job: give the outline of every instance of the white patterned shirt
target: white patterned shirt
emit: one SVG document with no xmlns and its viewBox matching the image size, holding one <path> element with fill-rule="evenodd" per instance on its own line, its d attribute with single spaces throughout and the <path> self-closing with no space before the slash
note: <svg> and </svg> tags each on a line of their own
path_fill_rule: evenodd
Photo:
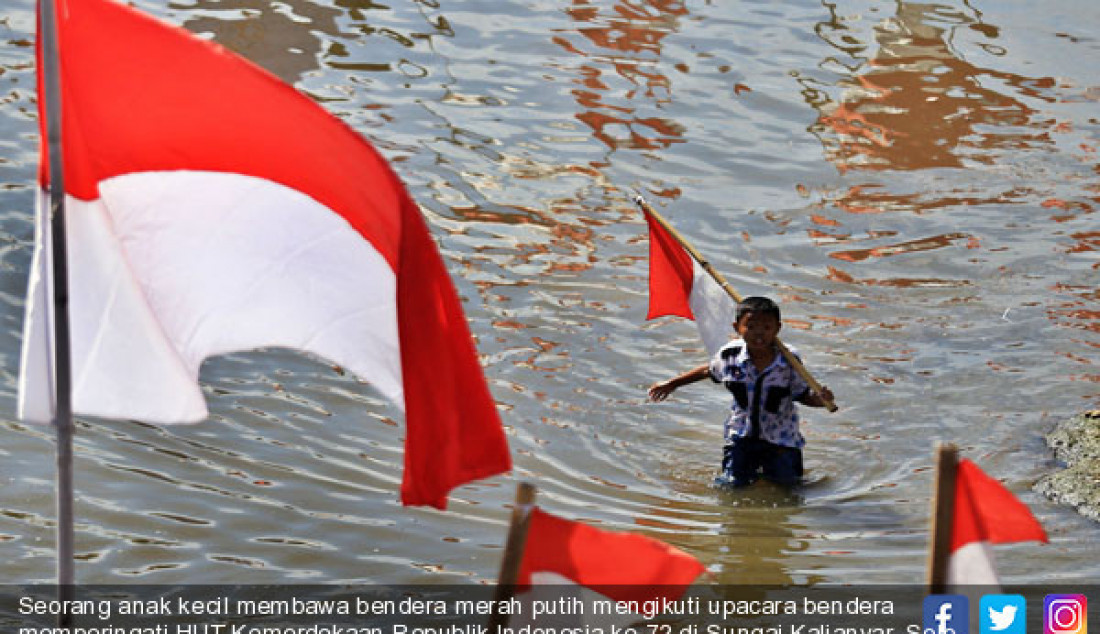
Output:
<svg viewBox="0 0 1100 634">
<path fill-rule="evenodd" d="M 762 372 L 757 372 L 743 340 L 738 339 L 729 342 L 716 353 L 710 362 L 710 376 L 715 382 L 723 384 L 734 396 L 730 415 L 725 424 L 724 436 L 727 441 L 742 437 L 757 437 L 777 445 L 800 448 L 806 443 L 799 429 L 800 419 L 795 401 L 806 395 L 810 388 L 776 349 L 776 359 Z M 791 352 L 797 357 L 797 352 L 791 347 Z"/>
</svg>

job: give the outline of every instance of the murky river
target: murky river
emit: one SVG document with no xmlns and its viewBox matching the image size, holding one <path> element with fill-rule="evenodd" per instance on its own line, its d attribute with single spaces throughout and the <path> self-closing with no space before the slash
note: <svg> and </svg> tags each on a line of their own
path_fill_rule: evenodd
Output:
<svg viewBox="0 0 1100 634">
<path fill-rule="evenodd" d="M 93 583 L 483 583 L 495 579 L 516 479 L 536 483 L 543 508 L 563 516 L 658 537 L 697 555 L 715 580 L 728 583 L 908 582 L 924 579 L 934 441 L 951 441 L 1032 507 L 1052 541 L 997 547 L 1000 572 L 1007 582 L 1096 581 L 1100 576 L 1098 525 L 1030 491 L 1035 480 L 1056 466 L 1041 437 L 1059 420 L 1100 401 L 1100 121 L 1100 5 L 1091 0 L 914 3 L 848 0 L 829 2 L 419 0 L 368 1 L 140 0 L 139 7 L 237 50 L 307 93 L 370 139 L 393 163 L 424 211 L 461 295 L 511 442 L 515 472 L 458 489 L 447 512 L 399 506 L 403 424 L 397 409 L 328 364 L 276 350 L 213 359 L 202 370 L 213 416 L 200 425 L 159 427 L 133 422 L 80 420 L 76 442 L 78 581 Z M 645 322 L 647 245 L 644 222 L 629 200 L 633 188 L 644 193 L 743 293 L 772 295 L 784 305 L 784 339 L 800 348 L 810 369 L 838 396 L 839 413 L 807 412 L 807 485 L 792 496 L 763 485 L 735 494 L 711 489 L 728 395 L 701 383 L 660 404 L 645 403 L 645 387 L 703 361 L 693 324 L 674 317 Z M 0 350 L 0 552 L 4 582 L 49 581 L 54 576 L 53 432 L 13 421 L 23 298 L 30 255 L 37 137 L 33 58 L 34 16 L 29 0 L 0 0 L 0 276 L 3 328 Z"/>
</svg>

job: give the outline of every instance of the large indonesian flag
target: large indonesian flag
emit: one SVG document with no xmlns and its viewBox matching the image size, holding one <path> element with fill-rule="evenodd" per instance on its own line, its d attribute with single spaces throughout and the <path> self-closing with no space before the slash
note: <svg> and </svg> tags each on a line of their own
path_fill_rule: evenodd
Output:
<svg viewBox="0 0 1100 634">
<path fill-rule="evenodd" d="M 993 543 L 1006 543 L 1024 541 L 1048 541 L 1044 530 L 1025 505 L 1001 484 L 986 474 L 970 460 L 959 460 L 956 477 L 955 500 L 952 527 L 951 552 L 947 572 L 947 584 L 952 585 L 995 585 L 999 583 L 989 545 Z"/>
<path fill-rule="evenodd" d="M 202 421 L 208 414 L 197 378 L 204 358 L 259 347 L 286 347 L 307 351 L 348 368 L 404 408 L 407 429 L 403 502 L 444 507 L 450 488 L 511 469 L 506 441 L 493 400 L 485 383 L 459 301 L 420 213 L 389 166 L 363 138 L 291 87 L 231 52 L 109 0 L 58 0 L 74 408 L 78 414 L 164 423 Z M 38 240 L 25 326 L 19 413 L 24 420 L 48 421 L 52 412 L 48 231 L 40 203 Z M 48 161 L 43 148 L 40 182 L 48 187 Z M 44 138 L 46 115 L 39 99 Z"/>
<path fill-rule="evenodd" d="M 713 355 L 730 340 L 736 315 L 736 305 L 732 299 L 702 267 L 650 213 L 646 212 L 645 216 L 649 228 L 650 242 L 650 269 L 649 284 L 650 298 L 647 319 L 668 315 L 675 315 L 694 320 L 709 354 Z"/>
<path fill-rule="evenodd" d="M 518 579 L 519 585 L 572 583 L 582 586 L 613 600 L 642 602 L 659 599 L 677 600 L 705 568 L 695 557 L 662 542 L 642 535 L 601 530 L 591 526 L 557 517 L 534 507 L 531 511 L 530 523 Z"/>
</svg>

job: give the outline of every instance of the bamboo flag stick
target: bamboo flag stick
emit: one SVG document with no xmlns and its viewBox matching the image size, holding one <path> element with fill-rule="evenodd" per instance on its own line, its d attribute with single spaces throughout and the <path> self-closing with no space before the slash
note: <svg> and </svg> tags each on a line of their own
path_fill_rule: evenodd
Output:
<svg viewBox="0 0 1100 634">
<path fill-rule="evenodd" d="M 54 426 L 57 434 L 57 579 L 60 593 L 70 593 L 75 582 L 74 559 L 73 490 L 73 425 L 71 391 L 69 305 L 62 136 L 60 63 L 55 0 L 41 0 L 41 28 L 44 83 L 44 95 L 40 96 L 45 102 L 47 139 L 49 158 L 49 205 L 54 328 L 53 333 Z"/>
<path fill-rule="evenodd" d="M 646 213 L 653 217 L 691 256 L 737 304 L 742 301 L 742 297 L 692 244 L 687 241 L 668 221 L 651 207 L 642 196 L 637 195 L 634 202 Z M 829 412 L 835 412 L 838 408 L 832 400 L 824 399 L 824 390 L 820 383 L 815 379 L 798 359 L 787 347 L 783 342 L 777 339 L 776 344 L 780 352 L 795 371 L 810 387 L 814 391 L 825 400 L 825 405 Z"/>
<path fill-rule="evenodd" d="M 928 586 L 930 594 L 942 594 L 946 592 L 948 564 L 950 553 L 955 501 L 955 487 L 957 478 L 958 456 L 957 448 L 952 444 L 942 444 L 937 447 L 935 473 L 934 494 L 932 504 L 931 532 L 928 565 Z"/>
<path fill-rule="evenodd" d="M 536 498 L 536 487 L 530 483 L 522 482 L 517 485 L 515 504 L 513 508 L 510 525 L 493 602 L 494 607 L 488 623 L 489 634 L 496 634 L 499 629 L 508 625 L 510 615 L 501 611 L 499 607 L 513 597 L 525 548 L 530 519 L 530 513 Z"/>
</svg>

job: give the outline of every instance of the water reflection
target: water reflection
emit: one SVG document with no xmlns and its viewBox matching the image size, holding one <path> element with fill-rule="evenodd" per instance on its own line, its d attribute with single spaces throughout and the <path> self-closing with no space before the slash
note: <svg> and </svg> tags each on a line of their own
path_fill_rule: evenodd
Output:
<svg viewBox="0 0 1100 634">
<path fill-rule="evenodd" d="M 1097 355 L 1100 351 L 1100 343 L 1089 340 L 1088 334 L 1100 334 L 1100 292 L 1095 285 L 1075 285 L 1060 283 L 1052 288 L 1065 296 L 1066 300 L 1055 304 L 1046 309 L 1048 318 L 1057 325 L 1077 331 L 1081 334 L 1073 337 L 1074 349 L 1062 352 L 1061 355 L 1075 363 L 1079 370 L 1067 376 L 1072 381 L 1081 381 L 1095 383 L 1100 383 L 1100 371 L 1095 362 Z M 1085 250 L 1100 250 L 1100 233 L 1094 232 L 1087 237 L 1077 237 L 1081 242 L 1081 248 Z M 1100 262 L 1093 265 L 1093 269 L 1100 269 Z"/>
<path fill-rule="evenodd" d="M 660 529 L 664 533 L 655 533 L 654 537 L 668 541 L 690 553 L 708 553 L 708 581 L 730 586 L 749 584 L 783 586 L 817 579 L 795 579 L 790 570 L 794 557 L 810 548 L 805 526 L 796 519 L 805 514 L 807 493 L 814 483 L 792 489 L 763 480 L 744 488 L 721 487 L 711 484 L 715 466 L 689 465 L 690 474 L 676 473 L 683 465 L 666 464 L 666 477 L 678 479 L 679 488 L 691 496 L 689 500 L 665 498 L 647 507 L 646 512 L 634 521 L 645 529 Z"/>
<path fill-rule="evenodd" d="M 830 256 L 836 259 L 851 262 L 863 261 L 869 258 L 887 257 L 900 254 L 932 250 L 948 246 L 957 241 L 965 240 L 969 248 L 977 248 L 977 240 L 974 236 L 964 233 L 955 232 L 932 237 L 903 242 L 891 245 L 868 248 L 833 252 Z"/>
<path fill-rule="evenodd" d="M 194 4 L 174 4 L 173 8 L 184 9 L 189 17 L 182 25 L 192 32 L 212 36 L 214 40 L 271 72 L 287 83 L 295 84 L 308 73 L 322 68 L 322 58 L 327 68 L 365 72 L 397 72 L 408 78 L 424 78 L 429 71 L 407 57 L 396 55 L 376 38 L 397 44 L 399 50 L 416 48 L 418 42 L 436 36 L 453 37 L 454 32 L 445 16 L 432 14 L 433 3 L 423 1 L 419 12 L 421 21 L 409 24 L 406 29 L 372 25 L 368 18 L 372 12 L 392 10 L 387 6 L 354 0 L 319 3 L 312 0 L 288 0 L 272 3 L 261 0 L 196 0 Z"/>
<path fill-rule="evenodd" d="M 743 489 L 725 489 L 716 491 L 721 525 L 719 533 L 728 546 L 720 560 L 722 565 L 717 574 L 719 583 L 731 585 L 748 583 L 766 585 L 786 586 L 795 583 L 788 563 L 794 553 L 806 550 L 809 545 L 807 540 L 798 536 L 797 531 L 802 528 L 793 521 L 801 512 L 804 502 L 802 494 L 765 481 L 761 481 Z"/>
<path fill-rule="evenodd" d="M 564 33 L 555 37 L 553 41 L 567 52 L 583 59 L 572 95 L 582 109 L 575 117 L 591 129 L 594 137 L 613 150 L 621 147 L 646 150 L 660 149 L 683 141 L 684 126 L 666 117 L 644 114 L 645 106 L 669 103 L 673 99 L 671 81 L 653 64 L 661 57 L 661 42 L 668 34 L 678 30 L 679 21 L 689 14 L 683 0 L 645 0 L 641 2 L 622 0 L 609 8 L 594 5 L 584 0 L 575 0 L 567 13 L 580 24 L 575 31 L 585 39 L 570 38 Z"/>
<path fill-rule="evenodd" d="M 808 77 L 799 77 L 805 100 L 819 112 L 810 130 L 822 144 L 825 157 L 842 173 L 882 174 L 875 181 L 861 180 L 823 195 L 823 203 L 850 214 L 950 212 L 1032 202 L 1038 192 L 1026 185 L 998 182 L 943 190 L 897 172 L 962 169 L 999 164 L 1006 158 L 1034 151 L 1054 151 L 1058 124 L 1039 104 L 1057 102 L 1055 79 L 1047 77 L 1034 78 L 994 68 L 1006 51 L 995 44 L 1002 32 L 973 7 L 899 1 L 890 16 L 872 23 L 844 16 L 833 4 L 825 4 L 829 18 L 816 24 L 816 34 L 835 52 L 819 66 L 842 77 L 832 86 Z M 861 236 L 824 215 L 817 215 L 809 235 L 818 244 L 846 244 L 829 257 L 851 264 L 924 252 L 982 249 L 986 234 L 976 231 L 944 231 L 914 236 L 911 231 L 884 231 L 878 226 Z M 972 287 L 971 281 L 938 275 L 863 278 L 831 265 L 826 279 L 845 283 L 900 288 Z M 872 246 L 855 246 L 854 242 L 873 242 Z M 883 242 L 899 233 L 897 241 Z"/>
<path fill-rule="evenodd" d="M 287 0 L 273 4 L 262 0 L 235 0 L 228 2 L 213 0 L 200 0 L 186 9 L 194 16 L 182 25 L 189 30 L 199 34 L 212 34 L 214 40 L 278 76 L 283 81 L 293 84 L 306 73 L 319 68 L 318 57 L 322 49 L 322 42 L 316 33 L 338 34 L 336 19 L 340 14 L 339 10 L 305 0 Z"/>
<path fill-rule="evenodd" d="M 852 169 L 883 170 L 911 170 L 942 167 L 962 167 L 969 161 L 991 165 L 1000 153 L 1053 144 L 1047 130 L 1031 126 L 1036 110 L 1016 96 L 1053 102 L 1054 78 L 1032 78 L 984 67 L 961 57 L 953 43 L 957 28 L 965 26 L 995 40 L 1000 30 L 981 21 L 980 13 L 934 4 L 899 2 L 895 15 L 874 27 L 875 53 L 858 64 L 852 75 L 836 84 L 842 94 L 836 101 L 805 80 L 807 100 L 820 112 L 817 122 L 810 128 L 825 148 L 827 158 L 843 172 Z M 870 46 L 851 34 L 849 27 L 833 12 L 830 20 L 819 25 L 818 33 L 832 46 L 849 56 L 859 56 Z"/>
</svg>

